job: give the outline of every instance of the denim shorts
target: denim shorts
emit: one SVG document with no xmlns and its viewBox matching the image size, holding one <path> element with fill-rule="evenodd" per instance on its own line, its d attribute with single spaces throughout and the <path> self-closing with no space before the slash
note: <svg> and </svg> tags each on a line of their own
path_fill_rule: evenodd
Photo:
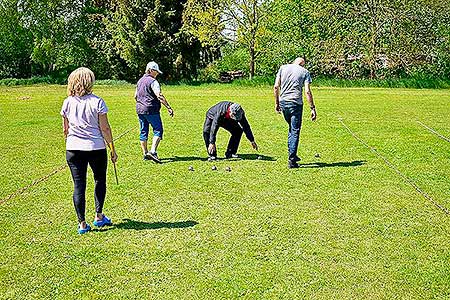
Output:
<svg viewBox="0 0 450 300">
<path fill-rule="evenodd" d="M 148 140 L 149 128 L 149 123 L 152 127 L 153 131 L 153 136 L 156 136 L 161 138 L 162 140 L 163 134 L 163 127 L 161 117 L 159 113 L 155 114 L 138 114 L 139 121 L 140 127 L 140 141 L 146 141 Z"/>
</svg>

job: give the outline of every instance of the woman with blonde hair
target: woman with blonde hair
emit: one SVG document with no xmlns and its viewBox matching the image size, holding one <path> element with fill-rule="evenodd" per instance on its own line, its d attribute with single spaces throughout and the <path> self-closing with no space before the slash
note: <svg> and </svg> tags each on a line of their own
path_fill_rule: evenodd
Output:
<svg viewBox="0 0 450 300">
<path fill-rule="evenodd" d="M 112 224 L 111 220 L 102 213 L 106 192 L 107 151 L 105 141 L 111 151 L 111 159 L 114 164 L 118 158 L 114 147 L 111 129 L 107 116 L 108 109 L 104 100 L 92 93 L 93 85 L 95 81 L 94 73 L 90 69 L 81 67 L 71 73 L 68 79 L 67 92 L 68 96 L 64 101 L 61 111 L 63 119 L 63 130 L 66 141 L 66 159 L 71 172 L 74 185 L 73 201 L 78 219 L 78 234 L 84 234 L 92 228 L 85 220 L 85 210 L 86 202 L 85 198 L 87 167 L 90 166 L 93 172 L 95 184 L 95 190 L 94 194 L 96 214 L 93 223 L 97 228 Z"/>
</svg>

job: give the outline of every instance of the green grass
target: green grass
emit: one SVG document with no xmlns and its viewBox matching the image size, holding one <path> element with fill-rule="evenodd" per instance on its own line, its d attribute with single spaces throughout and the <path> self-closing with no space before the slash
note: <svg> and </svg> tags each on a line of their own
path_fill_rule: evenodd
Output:
<svg viewBox="0 0 450 300">
<path fill-rule="evenodd" d="M 314 88 L 319 120 L 313 124 L 305 113 L 299 154 L 303 165 L 299 170 L 287 170 L 286 136 L 287 126 L 279 115 L 274 113 L 271 86 L 241 87 L 233 85 L 185 86 L 164 86 L 164 92 L 175 111 L 175 118 L 171 120 L 164 111 L 165 137 L 160 146 L 159 156 L 173 161 L 158 165 L 142 161 L 138 139 L 138 122 L 134 111 L 133 90 L 131 86 L 96 86 L 95 93 L 104 98 L 110 109 L 109 117 L 115 137 L 132 128 L 131 132 L 117 140 L 119 185 L 115 185 L 112 167 L 107 171 L 109 181 L 105 212 L 116 223 L 113 227 L 79 236 L 76 232 L 76 217 L 71 200 L 72 182 L 67 168 L 0 205 L 0 299 L 182 299 L 450 299 L 450 217 L 417 192 L 365 146 L 358 142 L 339 122 L 338 117 L 357 135 L 393 164 L 438 203 L 450 209 L 450 144 L 423 128 L 418 120 L 449 138 L 450 90 Z M 0 87 L 0 138 L 0 200 L 65 164 L 64 148 L 59 112 L 65 93 L 65 86 L 32 86 L 28 87 Z M 205 111 L 216 102 L 227 99 L 237 101 L 244 107 L 262 154 L 271 159 L 256 160 L 249 143 L 243 138 L 239 152 L 249 158 L 237 161 L 217 161 L 218 171 L 211 171 L 212 164 L 204 161 L 205 151 L 202 139 L 202 127 Z M 92 175 L 89 171 L 87 213 L 90 222 L 93 215 Z M 221 129 L 218 138 L 219 153 L 223 153 L 229 135 Z M 187 171 L 192 164 L 195 172 Z M 230 165 L 232 172 L 223 170 Z"/>
</svg>

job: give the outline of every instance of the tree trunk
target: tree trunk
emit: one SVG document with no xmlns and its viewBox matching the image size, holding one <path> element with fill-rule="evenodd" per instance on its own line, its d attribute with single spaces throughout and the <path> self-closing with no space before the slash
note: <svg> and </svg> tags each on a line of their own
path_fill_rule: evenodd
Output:
<svg viewBox="0 0 450 300">
<path fill-rule="evenodd" d="M 249 73 L 249 79 L 252 80 L 254 76 L 255 72 L 255 58 L 256 58 L 254 46 L 253 44 L 250 48 L 250 56 Z"/>
</svg>

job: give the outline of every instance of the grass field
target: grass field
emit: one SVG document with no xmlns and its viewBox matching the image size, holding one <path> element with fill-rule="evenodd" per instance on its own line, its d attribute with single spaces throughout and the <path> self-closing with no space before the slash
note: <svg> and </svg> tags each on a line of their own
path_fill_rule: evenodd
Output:
<svg viewBox="0 0 450 300">
<path fill-rule="evenodd" d="M 274 113 L 271 87 L 239 87 L 215 85 L 191 87 L 185 86 L 165 87 L 164 92 L 176 113 L 172 120 L 164 110 L 165 137 L 160 146 L 159 154 L 166 162 L 160 165 L 142 161 L 138 138 L 138 125 L 133 99 L 134 87 L 130 86 L 97 86 L 94 92 L 105 99 L 110 109 L 109 118 L 117 141 L 119 185 L 115 185 L 113 169 L 108 170 L 108 189 L 104 212 L 113 219 L 114 226 L 80 236 L 76 232 L 76 217 L 71 198 L 73 189 L 69 171 L 65 166 L 65 151 L 59 112 L 65 93 L 65 86 L 0 87 L 0 252 L 0 299 L 245 299 L 450 299 L 450 216 L 443 211 L 450 208 L 450 143 L 422 125 L 427 126 L 444 137 L 450 137 L 450 90 L 370 89 L 317 88 L 313 90 L 318 110 L 318 121 L 313 123 L 304 115 L 299 154 L 302 158 L 301 169 L 287 170 L 287 126 L 281 116 Z M 210 170 L 213 164 L 205 161 L 202 128 L 205 111 L 216 102 L 228 99 L 243 105 L 264 159 L 259 161 L 244 136 L 239 151 L 245 159 L 215 162 L 218 171 Z M 92 174 L 88 173 L 87 214 L 90 224 L 94 213 Z M 219 130 L 218 141 L 219 153 L 223 154 L 229 133 Z M 53 172 L 46 180 L 35 183 Z"/>
</svg>

